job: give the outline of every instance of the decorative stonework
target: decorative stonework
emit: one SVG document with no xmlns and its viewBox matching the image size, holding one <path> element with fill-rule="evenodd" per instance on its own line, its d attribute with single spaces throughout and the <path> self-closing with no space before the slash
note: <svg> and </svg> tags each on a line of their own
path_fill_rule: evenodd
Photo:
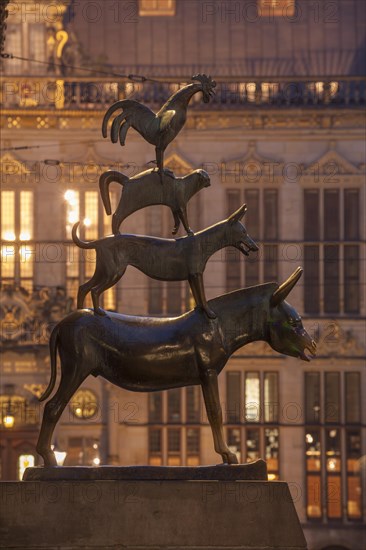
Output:
<svg viewBox="0 0 366 550">
<path fill-rule="evenodd" d="M 316 338 L 317 342 L 317 357 L 338 357 L 365 357 L 366 349 L 354 334 L 352 330 L 344 330 L 338 322 L 334 321 L 319 329 L 318 334 Z"/>
<path fill-rule="evenodd" d="M 173 171 L 178 176 L 182 175 L 182 176 L 188 173 L 193 170 L 193 166 L 185 159 L 175 150 L 172 154 L 168 156 L 164 163 L 165 167 Z"/>
<path fill-rule="evenodd" d="M 67 297 L 65 289 L 61 287 L 52 288 L 46 287 L 39 288 L 30 293 L 23 288 L 11 285 L 3 285 L 0 289 L 0 345 L 8 347 L 12 345 L 20 346 L 29 345 L 44 345 L 48 343 L 50 333 L 55 323 L 61 320 L 72 308 L 72 298 Z"/>
<path fill-rule="evenodd" d="M 349 183 L 354 184 L 362 184 L 365 172 L 365 165 L 356 166 L 336 151 L 336 142 L 332 140 L 329 144 L 328 151 L 312 163 L 302 167 L 302 182 L 306 184 L 325 184 L 323 185 L 345 184 Z"/>
<path fill-rule="evenodd" d="M 291 109 L 282 108 L 281 112 L 270 112 L 263 109 L 259 112 L 247 112 L 244 116 L 240 110 L 231 109 L 223 113 L 223 109 L 214 107 L 208 112 L 195 112 L 187 119 L 186 128 L 204 131 L 209 130 L 221 130 L 232 131 L 245 129 L 274 131 L 279 130 L 287 131 L 291 133 L 296 132 L 300 129 L 314 129 L 327 132 L 334 130 L 343 131 L 358 131 L 364 128 L 366 116 L 362 111 L 358 111 L 356 115 L 346 109 L 339 109 L 331 113 L 320 113 L 318 108 L 315 112 L 307 109 L 306 114 L 297 112 Z M 21 117 L 23 128 L 37 129 L 37 117 L 49 116 L 49 128 L 61 128 L 61 120 L 67 120 L 70 128 L 100 130 L 100 124 L 101 110 L 91 109 L 85 113 L 85 109 L 61 109 L 57 110 L 44 108 L 38 110 L 30 108 L 23 108 L 3 109 L 0 121 L 0 127 L 8 128 L 8 117 Z"/>
<path fill-rule="evenodd" d="M 265 157 L 258 153 L 256 141 L 249 141 L 247 153 L 242 157 L 231 160 L 226 160 L 221 162 L 221 180 L 223 183 L 236 184 L 241 184 L 244 182 L 268 183 L 268 182 L 280 184 L 283 180 L 283 163 L 277 159 Z"/>
</svg>

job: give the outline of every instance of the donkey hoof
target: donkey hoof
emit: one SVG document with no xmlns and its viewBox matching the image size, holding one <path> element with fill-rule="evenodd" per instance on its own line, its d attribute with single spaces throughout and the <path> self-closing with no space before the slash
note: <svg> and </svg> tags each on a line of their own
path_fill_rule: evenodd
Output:
<svg viewBox="0 0 366 550">
<path fill-rule="evenodd" d="M 224 463 L 227 464 L 238 464 L 238 459 L 235 453 L 229 452 L 227 452 L 222 455 Z"/>
<path fill-rule="evenodd" d="M 40 453 L 44 461 L 44 466 L 47 467 L 52 467 L 57 466 L 57 463 L 55 455 L 53 451 L 49 451 L 45 452 L 42 453 L 38 451 L 39 455 Z"/>
</svg>

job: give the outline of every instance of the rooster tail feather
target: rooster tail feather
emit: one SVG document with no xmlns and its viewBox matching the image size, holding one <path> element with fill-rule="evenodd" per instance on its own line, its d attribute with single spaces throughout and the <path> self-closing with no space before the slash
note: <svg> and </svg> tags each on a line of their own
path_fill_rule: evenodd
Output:
<svg viewBox="0 0 366 550">
<path fill-rule="evenodd" d="M 114 119 L 111 130 L 111 139 L 113 143 L 117 143 L 120 127 L 125 121 L 127 114 L 126 112 L 123 112 Z"/>
</svg>

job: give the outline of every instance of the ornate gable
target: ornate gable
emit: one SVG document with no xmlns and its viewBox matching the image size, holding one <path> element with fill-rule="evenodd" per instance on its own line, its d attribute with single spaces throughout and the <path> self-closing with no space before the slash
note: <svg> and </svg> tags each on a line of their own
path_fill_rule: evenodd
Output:
<svg viewBox="0 0 366 550">
<path fill-rule="evenodd" d="M 73 159 L 68 163 L 60 163 L 59 169 L 64 179 L 67 179 L 68 183 L 87 184 L 95 184 L 103 172 L 112 168 L 112 167 L 117 170 L 122 169 L 122 166 L 117 165 L 111 160 L 103 158 L 96 152 L 94 146 L 88 143 L 86 151 L 81 157 L 79 156 Z"/>
<path fill-rule="evenodd" d="M 271 183 L 279 183 L 283 181 L 283 163 L 277 159 L 269 158 L 263 156 L 258 153 L 256 141 L 249 141 L 247 153 L 242 157 L 236 159 L 224 161 L 220 164 L 221 179 L 222 183 L 238 184 Z"/>
<path fill-rule="evenodd" d="M 178 153 L 174 152 L 164 161 L 164 167 L 169 169 L 173 171 L 177 176 L 184 176 L 189 173 L 193 170 L 193 166 Z"/>
<path fill-rule="evenodd" d="M 364 170 L 362 166 L 356 166 L 349 161 L 335 150 L 335 142 L 330 142 L 328 151 L 314 162 L 304 167 L 303 172 L 303 177 L 306 182 L 330 184 L 345 183 L 349 181 L 355 182 L 355 178 L 357 178 L 357 182 L 363 178 Z"/>
<path fill-rule="evenodd" d="M 0 159 L 0 178 L 2 184 L 12 184 L 22 182 L 23 184 L 32 172 L 25 163 L 8 152 L 6 152 Z"/>
</svg>

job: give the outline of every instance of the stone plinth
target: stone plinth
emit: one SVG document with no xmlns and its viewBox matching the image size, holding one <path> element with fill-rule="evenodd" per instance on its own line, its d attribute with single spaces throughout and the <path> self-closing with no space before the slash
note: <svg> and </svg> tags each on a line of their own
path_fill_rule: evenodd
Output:
<svg viewBox="0 0 366 550">
<path fill-rule="evenodd" d="M 120 480 L 72 479 L 68 480 L 7 482 L 0 483 L 1 499 L 0 548 L 49 550 L 64 549 L 70 550 L 149 549 L 188 549 L 283 550 L 306 550 L 306 544 L 287 484 L 283 482 L 274 482 L 247 480 L 151 480 L 142 479 Z M 233 467 L 218 467 L 229 472 Z"/>
</svg>

